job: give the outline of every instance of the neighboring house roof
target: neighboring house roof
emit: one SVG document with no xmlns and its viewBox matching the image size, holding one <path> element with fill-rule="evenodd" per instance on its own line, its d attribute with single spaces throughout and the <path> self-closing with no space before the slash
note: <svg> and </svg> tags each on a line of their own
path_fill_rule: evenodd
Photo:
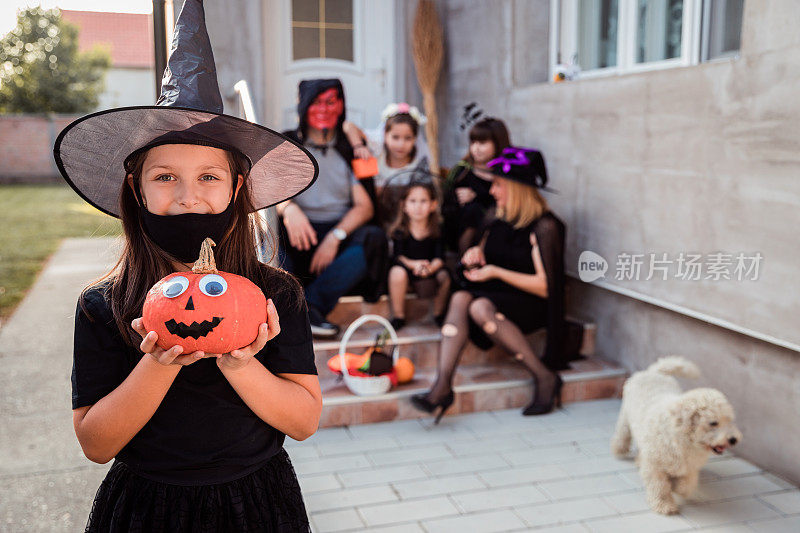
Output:
<svg viewBox="0 0 800 533">
<path fill-rule="evenodd" d="M 97 44 L 101 44 L 111 49 L 111 67 L 140 68 L 154 68 L 154 52 L 152 18 L 150 14 L 119 13 L 104 12 L 61 10 L 63 19 L 79 27 L 79 51 L 85 51 Z"/>
</svg>

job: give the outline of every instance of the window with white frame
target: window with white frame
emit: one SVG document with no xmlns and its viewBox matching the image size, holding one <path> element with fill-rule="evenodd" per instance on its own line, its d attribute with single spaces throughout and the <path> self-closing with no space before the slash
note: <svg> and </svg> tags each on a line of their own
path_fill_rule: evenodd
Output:
<svg viewBox="0 0 800 533">
<path fill-rule="evenodd" d="M 552 56 L 554 70 L 565 66 L 578 77 L 589 77 L 696 64 L 703 61 L 736 56 L 739 49 L 744 0 L 551 0 L 553 29 L 557 51 Z"/>
</svg>

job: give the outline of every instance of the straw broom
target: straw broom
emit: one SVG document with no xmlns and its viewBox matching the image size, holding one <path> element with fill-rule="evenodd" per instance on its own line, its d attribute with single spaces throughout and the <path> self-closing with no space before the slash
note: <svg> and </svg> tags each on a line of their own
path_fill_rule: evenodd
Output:
<svg viewBox="0 0 800 533">
<path fill-rule="evenodd" d="M 417 75 L 418 83 L 423 94 L 424 112 L 427 118 L 426 134 L 429 145 L 431 158 L 430 171 L 439 176 L 438 120 L 436 112 L 435 92 L 438 81 L 444 53 L 443 32 L 435 7 L 433 0 L 418 0 L 413 26 L 412 43 L 412 52 Z"/>
</svg>

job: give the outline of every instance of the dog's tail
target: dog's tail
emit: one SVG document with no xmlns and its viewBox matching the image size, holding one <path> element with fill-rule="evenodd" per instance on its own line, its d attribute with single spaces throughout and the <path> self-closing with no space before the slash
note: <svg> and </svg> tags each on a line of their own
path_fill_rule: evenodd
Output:
<svg viewBox="0 0 800 533">
<path fill-rule="evenodd" d="M 701 373 L 699 368 L 692 362 L 681 356 L 669 356 L 660 358 L 654 363 L 648 367 L 648 371 L 652 371 L 672 376 L 695 379 L 699 378 Z"/>
</svg>

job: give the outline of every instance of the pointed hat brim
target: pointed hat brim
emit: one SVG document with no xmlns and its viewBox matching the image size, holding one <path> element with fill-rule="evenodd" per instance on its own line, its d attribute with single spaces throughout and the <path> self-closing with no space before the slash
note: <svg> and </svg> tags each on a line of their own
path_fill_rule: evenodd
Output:
<svg viewBox="0 0 800 533">
<path fill-rule="evenodd" d="M 313 184 L 318 174 L 318 164 L 308 151 L 298 143 L 266 127 L 232 116 L 182 107 L 154 106 L 136 106 L 111 109 L 81 117 L 70 124 L 59 134 L 54 147 L 54 157 L 60 172 L 69 185 L 90 204 L 111 216 L 118 217 L 120 193 L 126 177 L 125 161 L 133 152 L 161 144 L 197 144 L 238 151 L 250 161 L 251 167 L 247 182 L 255 210 L 272 206 L 301 193 Z"/>
</svg>

